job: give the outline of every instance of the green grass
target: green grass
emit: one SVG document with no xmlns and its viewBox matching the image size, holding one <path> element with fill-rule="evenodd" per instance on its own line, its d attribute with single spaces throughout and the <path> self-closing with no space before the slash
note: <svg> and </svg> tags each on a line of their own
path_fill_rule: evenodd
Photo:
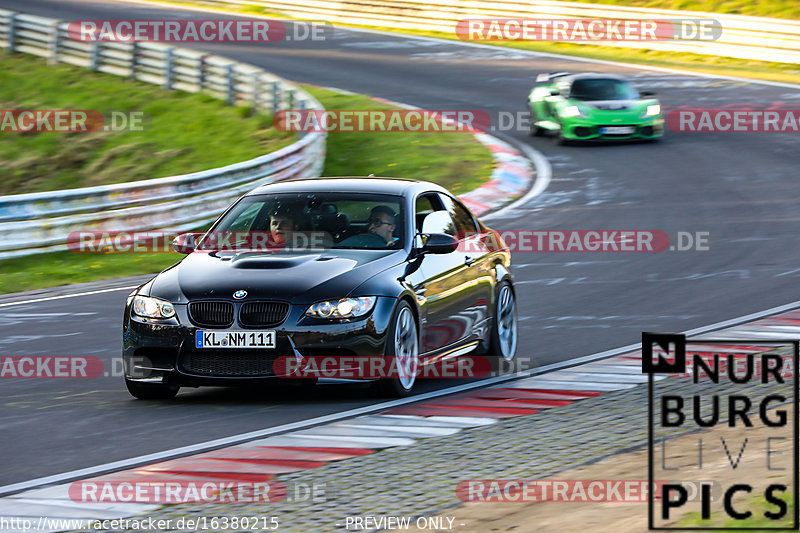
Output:
<svg viewBox="0 0 800 533">
<path fill-rule="evenodd" d="M 373 172 L 376 176 L 407 177 L 433 181 L 441 184 L 457 194 L 471 190 L 487 180 L 491 174 L 493 163 L 489 150 L 477 142 L 472 135 L 464 133 L 344 133 L 333 132 L 329 134 L 324 176 L 347 175 L 366 176 Z M 4 260 L 0 260 L 0 294 L 22 291 L 75 283 L 158 272 L 180 260 L 183 256 L 176 253 L 152 253 L 86 254 L 66 251 Z M 327 109 L 387 109 L 391 107 L 361 95 L 346 95 L 314 87 L 306 87 Z"/>
<path fill-rule="evenodd" d="M 795 0 L 640 0 L 571 0 L 577 3 L 584 3 L 603 4 L 630 7 L 641 7 L 659 9 L 696 11 L 726 14 L 732 14 L 789 19 L 800 19 L 800 4 Z M 238 10 L 255 14 L 269 14 L 264 7 L 256 5 L 227 4 L 219 2 L 205 2 L 201 0 L 177 0 L 169 3 L 185 5 L 198 5 L 213 9 Z M 164 0 L 153 0 L 162 3 L 168 3 Z"/>
<path fill-rule="evenodd" d="M 767 528 L 790 527 L 792 523 L 792 498 L 790 493 L 786 493 L 778 497 L 787 504 L 787 515 L 781 520 L 772 520 L 765 517 L 763 512 L 777 512 L 777 507 L 773 504 L 768 504 L 763 495 L 751 498 L 747 506 L 736 504 L 741 511 L 749 510 L 754 514 L 746 520 L 734 520 L 722 515 L 711 520 L 702 520 L 699 512 L 689 513 L 675 525 L 685 527 L 716 527 L 721 528 L 730 527 L 732 532 L 738 531 L 745 527 L 754 528 Z M 716 514 L 722 514 L 721 510 Z"/>
<path fill-rule="evenodd" d="M 207 95 L 165 90 L 157 86 L 68 65 L 48 65 L 46 61 L 33 56 L 0 52 L 0 110 L 39 109 L 45 110 L 60 109 L 95 110 L 105 115 L 113 111 L 144 113 L 143 131 L 58 133 L 54 132 L 19 133 L 0 132 L 0 177 L 0 194 L 18 194 L 155 178 L 218 167 L 253 158 L 294 142 L 294 135 L 271 128 L 271 117 L 244 107 L 228 107 L 220 100 Z"/>
<path fill-rule="evenodd" d="M 572 0 L 579 2 L 585 2 L 614 5 L 629 7 L 641 7 L 674 10 L 705 11 L 713 13 L 732 14 L 789 19 L 800 19 L 800 4 L 795 0 L 760 0 L 756 1 L 750 0 Z"/>
<path fill-rule="evenodd" d="M 4 260 L 0 261 L 0 295 L 20 291 L 119 277 L 130 276 L 160 271 L 177 262 L 182 256 L 176 253 L 160 253 L 82 254 L 66 251 Z"/>
<path fill-rule="evenodd" d="M 702 73 L 800 84 L 800 65 L 776 62 L 747 60 L 681 52 L 671 52 L 646 49 L 633 49 L 587 44 L 565 43 L 509 42 L 487 42 L 484 44 L 581 57 L 630 63 L 640 65 L 686 70 Z M 800 3 L 795 0 L 766 0 L 762 2 L 753 2 L 746 0 L 639 0 L 584 0 L 588 2 L 633 6 L 718 12 L 795 19 L 800 19 Z M 179 1 L 153 0 L 160 3 L 199 6 L 209 9 L 280 18 L 291 18 L 256 5 L 205 3 L 200 0 Z M 383 27 L 336 23 L 337 26 L 363 28 L 405 34 L 458 40 L 454 29 L 453 33 L 405 30 Z"/>
<path fill-rule="evenodd" d="M 461 194 L 477 187 L 489 179 L 494 165 L 489 150 L 468 133 L 402 132 L 365 133 L 361 132 L 331 132 L 328 136 L 328 149 L 323 176 L 367 176 L 371 174 L 382 177 L 399 177 L 432 181 L 445 187 L 455 194 Z M 327 110 L 398 109 L 365 96 L 343 94 L 312 86 L 302 86 L 319 100 Z"/>
</svg>

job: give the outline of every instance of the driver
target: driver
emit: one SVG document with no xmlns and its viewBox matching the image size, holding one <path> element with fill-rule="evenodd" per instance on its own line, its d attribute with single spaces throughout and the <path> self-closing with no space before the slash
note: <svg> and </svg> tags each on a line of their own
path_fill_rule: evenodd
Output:
<svg viewBox="0 0 800 533">
<path fill-rule="evenodd" d="M 378 235 L 385 240 L 388 246 L 394 242 L 393 236 L 396 226 L 396 213 L 389 207 L 384 205 L 380 205 L 375 207 L 371 210 L 370 217 L 368 221 L 368 232 Z"/>
<path fill-rule="evenodd" d="M 393 234 L 396 227 L 396 213 L 391 207 L 384 205 L 379 205 L 372 208 L 367 224 L 367 232 L 349 237 L 340 242 L 338 246 L 347 247 L 378 247 L 380 242 L 385 246 L 389 246 L 394 244 L 394 239 Z"/>
</svg>

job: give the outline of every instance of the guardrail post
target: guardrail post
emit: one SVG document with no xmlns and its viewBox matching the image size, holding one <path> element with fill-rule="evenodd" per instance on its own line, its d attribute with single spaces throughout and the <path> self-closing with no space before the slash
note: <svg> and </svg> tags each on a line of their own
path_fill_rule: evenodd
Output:
<svg viewBox="0 0 800 533">
<path fill-rule="evenodd" d="M 288 98 L 287 109 L 293 109 L 295 104 L 295 95 L 293 90 L 288 91 Z"/>
<path fill-rule="evenodd" d="M 259 77 L 260 73 L 256 72 L 253 75 L 253 90 L 252 103 L 253 111 L 257 111 L 259 103 L 259 88 L 260 90 Z"/>
<path fill-rule="evenodd" d="M 235 100 L 234 95 L 234 88 L 233 67 L 232 63 L 226 66 L 226 78 L 227 82 L 226 99 L 226 105 L 233 105 Z"/>
<path fill-rule="evenodd" d="M 272 84 L 272 111 L 273 117 L 280 109 L 280 92 L 279 83 L 275 80 Z"/>
<path fill-rule="evenodd" d="M 136 78 L 136 71 L 138 51 L 138 42 L 133 40 L 131 51 L 131 72 L 130 77 L 134 79 Z"/>
<path fill-rule="evenodd" d="M 95 71 L 99 68 L 100 56 L 100 41 L 94 40 L 92 48 L 90 58 L 90 69 Z"/>
<path fill-rule="evenodd" d="M 300 100 L 299 103 L 299 108 L 301 112 L 301 116 L 305 116 L 302 112 L 306 110 L 306 101 L 304 100 Z M 306 133 L 301 127 L 298 133 L 298 138 L 301 139 L 306 135 Z"/>
<path fill-rule="evenodd" d="M 59 32 L 59 27 L 58 29 L 59 22 L 55 22 L 51 27 L 51 36 L 50 51 L 49 64 L 56 64 L 58 61 Z"/>
<path fill-rule="evenodd" d="M 7 49 L 10 53 L 15 51 L 16 32 L 16 24 L 17 14 L 13 13 L 9 16 L 8 39 L 8 44 Z"/>
<path fill-rule="evenodd" d="M 205 79 L 206 55 L 201 55 L 198 62 L 198 66 L 199 70 L 198 77 L 199 91 L 203 91 L 205 83 Z"/>
<path fill-rule="evenodd" d="M 166 55 L 165 60 L 166 63 L 164 88 L 171 91 L 173 87 L 174 49 L 169 47 L 166 51 Z"/>
</svg>

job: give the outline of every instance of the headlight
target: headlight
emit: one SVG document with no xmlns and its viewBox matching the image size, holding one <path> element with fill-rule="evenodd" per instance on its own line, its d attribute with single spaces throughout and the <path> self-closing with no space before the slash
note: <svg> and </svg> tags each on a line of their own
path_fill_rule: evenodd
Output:
<svg viewBox="0 0 800 533">
<path fill-rule="evenodd" d="M 136 315 L 149 318 L 169 318 L 175 316 L 175 310 L 172 304 L 168 301 L 142 296 L 135 296 L 133 303 L 133 311 Z"/>
<path fill-rule="evenodd" d="M 324 301 L 316 303 L 310 306 L 305 313 L 306 316 L 317 318 L 328 318 L 335 319 L 359 317 L 370 312 L 374 306 L 377 298 L 373 296 L 365 296 L 367 297 L 344 298 L 337 301 Z"/>
<path fill-rule="evenodd" d="M 647 106 L 644 116 L 652 116 L 659 115 L 661 112 L 660 105 L 658 104 L 653 104 Z"/>
<path fill-rule="evenodd" d="M 582 116 L 580 108 L 576 105 L 571 105 L 564 108 L 561 115 L 565 117 L 573 117 Z"/>
</svg>

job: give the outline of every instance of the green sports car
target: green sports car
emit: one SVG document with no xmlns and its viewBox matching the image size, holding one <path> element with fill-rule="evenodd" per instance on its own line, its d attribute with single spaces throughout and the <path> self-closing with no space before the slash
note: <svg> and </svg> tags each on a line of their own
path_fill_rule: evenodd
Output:
<svg viewBox="0 0 800 533">
<path fill-rule="evenodd" d="M 528 100 L 531 111 L 530 134 L 535 137 L 551 131 L 555 144 L 563 144 L 571 140 L 657 140 L 663 135 L 664 121 L 658 100 L 652 98 L 653 92 L 638 92 L 630 82 L 621 77 L 609 74 L 587 73 L 580 74 L 553 73 L 538 75 L 537 80 L 540 84 L 531 90 Z"/>
</svg>

